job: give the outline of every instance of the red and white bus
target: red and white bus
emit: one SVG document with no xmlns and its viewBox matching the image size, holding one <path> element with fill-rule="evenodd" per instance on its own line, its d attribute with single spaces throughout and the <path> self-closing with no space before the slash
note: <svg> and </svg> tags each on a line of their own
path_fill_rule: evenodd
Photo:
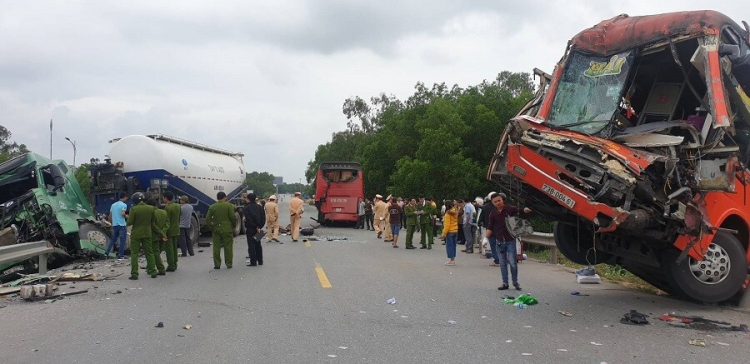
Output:
<svg viewBox="0 0 750 364">
<path fill-rule="evenodd" d="M 363 173 L 361 165 L 355 162 L 322 162 L 319 167 L 316 177 L 315 205 L 318 210 L 318 222 L 322 224 L 329 222 L 358 222 L 358 198 L 364 198 L 364 190 Z"/>
</svg>

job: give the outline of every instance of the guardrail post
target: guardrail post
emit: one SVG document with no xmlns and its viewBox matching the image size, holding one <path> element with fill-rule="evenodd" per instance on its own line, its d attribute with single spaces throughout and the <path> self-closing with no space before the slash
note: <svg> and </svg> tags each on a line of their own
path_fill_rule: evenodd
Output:
<svg viewBox="0 0 750 364">
<path fill-rule="evenodd" d="M 39 261 L 38 265 L 39 269 L 39 274 L 46 274 L 47 272 L 47 259 L 48 255 L 49 254 L 45 253 L 39 255 Z"/>
<path fill-rule="evenodd" d="M 558 264 L 558 251 L 557 247 L 552 247 L 550 250 L 550 263 L 556 265 Z"/>
</svg>

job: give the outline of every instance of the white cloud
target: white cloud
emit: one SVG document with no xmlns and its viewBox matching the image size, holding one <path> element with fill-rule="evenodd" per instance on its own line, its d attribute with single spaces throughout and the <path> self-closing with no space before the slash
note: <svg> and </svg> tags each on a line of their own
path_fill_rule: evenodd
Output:
<svg viewBox="0 0 750 364">
<path fill-rule="evenodd" d="M 108 139 L 127 135 L 162 133 L 234 151 L 244 151 L 246 169 L 271 172 L 293 182 L 299 179 L 318 145 L 330 140 L 331 133 L 345 129 L 346 121 L 341 111 L 344 99 L 357 95 L 367 99 L 383 92 L 404 99 L 411 95 L 416 82 L 474 85 L 505 70 L 530 72 L 535 66 L 551 73 L 567 42 L 576 32 L 624 12 L 633 15 L 704 8 L 707 4 L 697 1 L 531 1 L 520 2 L 481 0 L 464 2 L 420 0 L 379 2 L 334 0 L 324 1 L 80 1 L 4 2 L 0 14 L 0 123 L 10 129 L 15 140 L 46 156 L 49 151 L 49 119 L 55 119 L 53 149 L 55 156 L 70 160 L 73 154 L 65 136 L 77 141 L 79 162 L 109 153 Z M 739 21 L 745 7 L 740 1 L 727 1 L 710 5 Z"/>
</svg>

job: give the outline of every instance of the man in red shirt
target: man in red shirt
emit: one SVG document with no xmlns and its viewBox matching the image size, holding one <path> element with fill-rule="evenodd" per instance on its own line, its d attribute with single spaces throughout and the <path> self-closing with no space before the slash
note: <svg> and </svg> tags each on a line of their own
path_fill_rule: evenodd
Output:
<svg viewBox="0 0 750 364">
<path fill-rule="evenodd" d="M 509 287 L 508 282 L 508 265 L 510 265 L 513 286 L 520 291 L 521 287 L 518 281 L 518 271 L 516 257 L 516 243 L 515 239 L 507 230 L 505 219 L 509 216 L 515 216 L 520 212 L 518 207 L 504 204 L 505 194 L 501 193 L 496 193 L 491 196 L 491 201 L 496 209 L 491 212 L 485 234 L 486 238 L 495 238 L 497 245 L 497 249 L 500 260 L 500 264 L 503 284 L 497 289 L 506 291 Z M 523 207 L 522 213 L 527 214 L 532 211 L 527 207 Z"/>
</svg>

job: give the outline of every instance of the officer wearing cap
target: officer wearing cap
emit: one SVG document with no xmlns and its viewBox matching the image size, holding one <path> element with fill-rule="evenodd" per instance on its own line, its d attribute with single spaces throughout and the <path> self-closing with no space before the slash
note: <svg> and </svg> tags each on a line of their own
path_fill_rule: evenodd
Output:
<svg viewBox="0 0 750 364">
<path fill-rule="evenodd" d="M 212 229 L 213 253 L 214 269 L 220 269 L 221 263 L 221 251 L 223 247 L 225 258 L 225 264 L 227 268 L 232 268 L 233 260 L 233 233 L 236 222 L 235 210 L 234 205 L 227 202 L 226 194 L 218 191 L 217 196 L 218 201 L 210 206 L 206 218 L 206 225 Z"/>
<path fill-rule="evenodd" d="M 304 203 L 301 198 L 301 192 L 295 192 L 293 197 L 289 203 L 290 217 L 291 233 L 293 242 L 297 242 L 299 238 L 299 233 Z"/>
<path fill-rule="evenodd" d="M 155 268 L 154 254 L 152 246 L 152 234 L 160 236 L 163 241 L 167 241 L 166 233 L 157 226 L 154 208 L 144 203 L 145 196 L 142 192 L 138 192 L 133 195 L 131 199 L 134 205 L 131 209 L 127 222 L 127 226 L 132 226 L 130 247 L 131 251 L 131 275 L 129 279 L 134 280 L 138 280 L 138 274 L 139 265 L 138 261 L 140 248 L 142 247 L 147 264 L 146 271 L 153 278 L 157 278 L 157 272 Z"/>
<path fill-rule="evenodd" d="M 278 240 L 279 228 L 279 208 L 276 202 L 277 198 L 275 195 L 271 195 L 268 202 L 264 206 L 265 213 L 266 219 L 266 226 L 269 231 L 269 239 L 272 241 L 282 243 Z"/>
<path fill-rule="evenodd" d="M 383 231 L 385 228 L 385 220 L 387 212 L 387 204 L 382 201 L 382 195 L 376 193 L 375 198 L 375 202 L 373 206 L 374 220 L 374 228 L 377 234 L 377 238 L 381 238 Z"/>
</svg>

